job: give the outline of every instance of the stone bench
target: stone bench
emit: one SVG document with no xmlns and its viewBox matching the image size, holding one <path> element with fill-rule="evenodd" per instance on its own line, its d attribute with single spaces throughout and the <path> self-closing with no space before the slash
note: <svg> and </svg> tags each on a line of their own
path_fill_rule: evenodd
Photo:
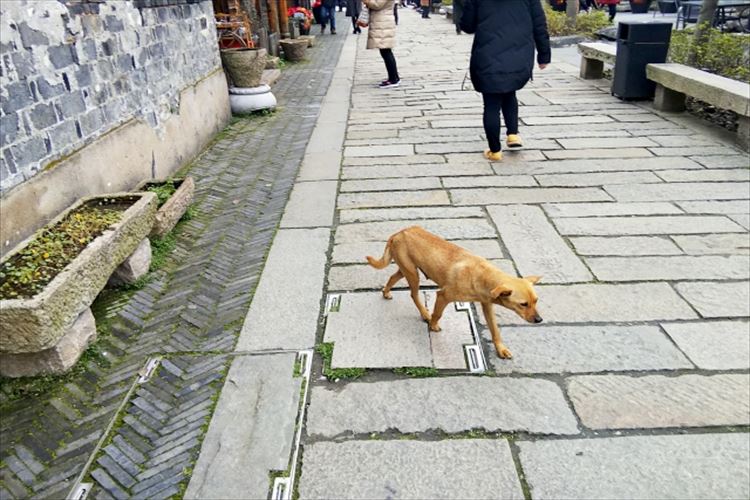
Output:
<svg viewBox="0 0 750 500">
<path fill-rule="evenodd" d="M 740 81 L 731 79 L 680 64 L 669 63 L 657 64 L 652 63 L 647 65 L 646 72 L 647 78 L 657 83 L 654 101 L 654 109 L 665 111 L 684 111 L 686 96 L 690 96 L 713 105 L 719 108 L 730 110 L 738 114 L 739 119 L 738 138 L 738 143 L 746 150 L 750 149 L 750 85 Z"/>
<path fill-rule="evenodd" d="M 614 65 L 616 56 L 616 46 L 598 42 L 585 42 L 578 44 L 578 51 L 582 56 L 580 68 L 580 77 L 583 79 L 599 79 L 603 78 L 604 63 L 606 63 Z"/>
</svg>

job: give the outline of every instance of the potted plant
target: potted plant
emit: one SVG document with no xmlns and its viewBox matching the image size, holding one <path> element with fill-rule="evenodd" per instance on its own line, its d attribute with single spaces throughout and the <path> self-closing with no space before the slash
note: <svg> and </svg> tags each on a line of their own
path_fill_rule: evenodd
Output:
<svg viewBox="0 0 750 500">
<path fill-rule="evenodd" d="M 267 55 L 266 50 L 261 48 L 233 48 L 220 50 L 222 62 L 227 71 L 232 82 L 235 87 L 246 88 L 251 88 L 259 86 L 265 68 Z"/>
<path fill-rule="evenodd" d="M 307 35 L 309 34 L 313 19 L 313 13 L 309 10 L 302 7 L 291 7 L 287 9 L 287 18 L 296 20 L 299 24 L 299 30 L 301 35 Z"/>
<path fill-rule="evenodd" d="M 172 230 L 193 201 L 195 188 L 193 177 L 157 180 L 147 181 L 139 185 L 138 190 L 156 193 L 158 207 L 153 228 L 150 235 L 161 238 Z"/>
<path fill-rule="evenodd" d="M 84 198 L 71 206 L 46 226 L 9 252 L 0 263 L 0 373 L 9 377 L 42 373 L 60 373 L 72 367 L 96 331 L 90 332 L 93 322 L 89 308 L 116 268 L 135 251 L 153 227 L 157 204 L 155 193 L 123 193 Z M 78 330 L 82 323 L 89 330 L 82 335 Z"/>
</svg>

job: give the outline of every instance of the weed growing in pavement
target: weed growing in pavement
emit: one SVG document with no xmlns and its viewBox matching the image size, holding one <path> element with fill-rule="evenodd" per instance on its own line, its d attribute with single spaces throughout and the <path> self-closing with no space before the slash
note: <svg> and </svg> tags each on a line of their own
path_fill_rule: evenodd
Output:
<svg viewBox="0 0 750 500">
<path fill-rule="evenodd" d="M 338 379 L 356 379 L 362 377 L 367 371 L 363 368 L 331 368 L 331 363 L 334 345 L 334 343 L 321 343 L 316 346 L 315 350 L 320 354 L 323 359 L 324 364 L 323 369 L 323 375 L 331 381 Z"/>
<path fill-rule="evenodd" d="M 393 372 L 400 375 L 406 375 L 415 378 L 421 378 L 434 377 L 438 375 L 438 370 L 434 368 L 430 367 L 404 367 L 400 368 L 394 368 Z"/>
</svg>

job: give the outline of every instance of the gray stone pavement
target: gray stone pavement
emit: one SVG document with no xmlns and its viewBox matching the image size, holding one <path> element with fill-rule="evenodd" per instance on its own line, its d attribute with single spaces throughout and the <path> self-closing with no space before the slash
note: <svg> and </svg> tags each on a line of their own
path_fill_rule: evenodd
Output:
<svg viewBox="0 0 750 500">
<path fill-rule="evenodd" d="M 2 450 L 0 491 L 3 497 L 63 497 L 80 474 L 98 498 L 403 498 L 748 498 L 750 480 L 750 316 L 748 156 L 732 147 L 732 138 L 687 116 L 653 112 L 648 103 L 624 103 L 610 96 L 606 81 L 581 81 L 571 49 L 555 49 L 552 65 L 519 93 L 524 151 L 507 153 L 501 164 L 482 159 L 481 97 L 462 88 L 472 39 L 438 16 L 426 20 L 402 8 L 396 55 L 404 83 L 397 90 L 375 88 L 385 75 L 382 60 L 340 22 L 340 35 L 321 37 L 310 62 L 287 69 L 282 112 L 256 125 L 234 125 L 196 165 L 201 216 L 181 228 L 171 263 L 146 289 L 99 307 L 115 319 L 106 346 L 111 365 L 87 364 L 87 371 L 34 405 L 5 397 Z M 382 301 L 379 291 L 394 267 L 379 272 L 363 264 L 365 255 L 380 255 L 389 234 L 415 223 L 487 257 L 508 273 L 545 275 L 537 288 L 544 325 L 530 326 L 507 311 L 496 312 L 513 360 L 497 359 L 481 314 L 452 311 L 442 332 L 430 335 L 407 300 Z M 163 356 L 155 373 L 141 384 L 133 383 L 147 356 Z M 334 349 L 330 360 L 311 350 L 322 343 Z M 487 369 L 472 375 L 471 355 Z"/>
</svg>

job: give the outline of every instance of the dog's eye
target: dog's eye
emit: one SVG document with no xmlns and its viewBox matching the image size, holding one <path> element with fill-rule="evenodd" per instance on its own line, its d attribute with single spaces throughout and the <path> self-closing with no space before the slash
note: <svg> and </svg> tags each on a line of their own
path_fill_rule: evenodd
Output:
<svg viewBox="0 0 750 500">
<path fill-rule="evenodd" d="M 522 303 L 518 304 L 523 307 L 528 307 L 528 302 L 524 302 Z"/>
</svg>

